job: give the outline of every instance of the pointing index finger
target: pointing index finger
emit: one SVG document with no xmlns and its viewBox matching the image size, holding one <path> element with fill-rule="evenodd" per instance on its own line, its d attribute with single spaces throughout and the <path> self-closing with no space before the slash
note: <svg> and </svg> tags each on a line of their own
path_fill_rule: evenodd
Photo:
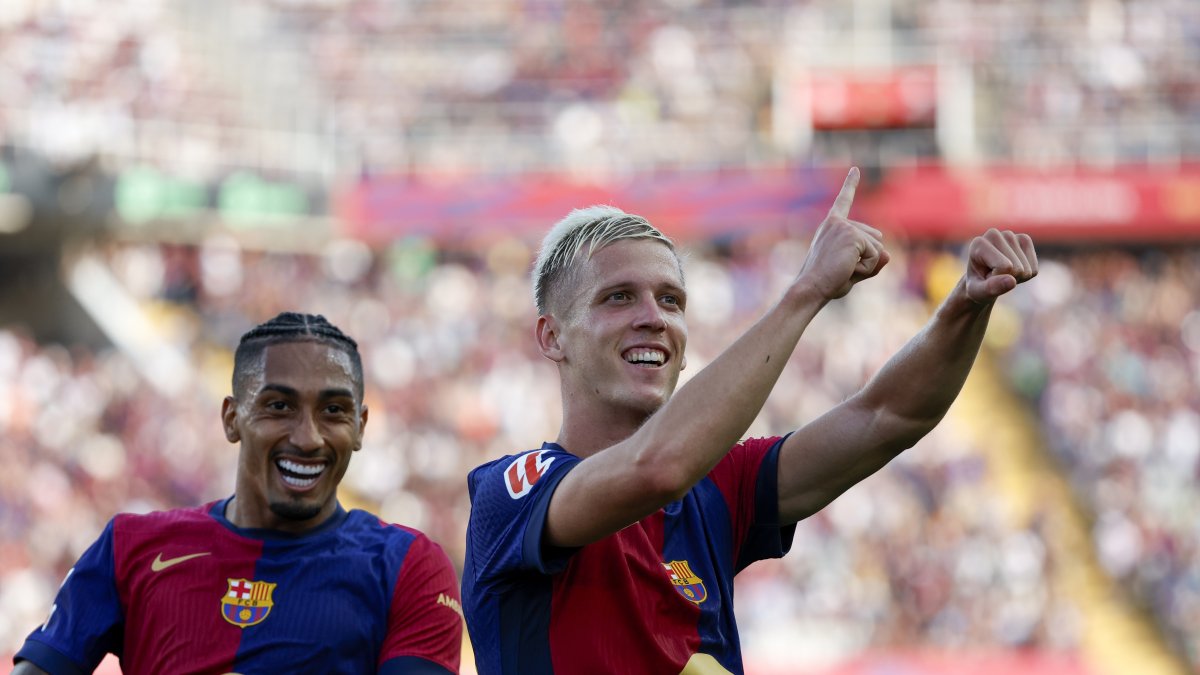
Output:
<svg viewBox="0 0 1200 675">
<path fill-rule="evenodd" d="M 857 167 L 852 167 L 849 172 L 840 191 L 837 196 L 829 212 L 829 216 L 835 216 L 843 218 L 848 218 L 849 212 L 853 202 L 857 186 L 859 182 L 860 172 Z"/>
</svg>

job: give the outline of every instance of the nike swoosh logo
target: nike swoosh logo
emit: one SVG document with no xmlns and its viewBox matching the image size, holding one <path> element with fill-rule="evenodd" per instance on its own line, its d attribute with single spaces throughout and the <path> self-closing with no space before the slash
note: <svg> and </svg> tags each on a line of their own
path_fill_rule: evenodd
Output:
<svg viewBox="0 0 1200 675">
<path fill-rule="evenodd" d="M 212 552 L 202 552 L 169 559 L 164 561 L 161 557 L 161 552 L 157 555 L 154 561 L 152 561 L 151 568 L 153 572 L 159 572 L 170 567 L 189 560 L 200 557 L 210 555 Z"/>
</svg>

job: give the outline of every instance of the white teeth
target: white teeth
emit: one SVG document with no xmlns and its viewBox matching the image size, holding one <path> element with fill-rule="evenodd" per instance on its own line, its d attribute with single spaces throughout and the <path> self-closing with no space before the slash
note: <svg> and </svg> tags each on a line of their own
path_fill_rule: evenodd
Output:
<svg viewBox="0 0 1200 675">
<path fill-rule="evenodd" d="M 301 488 L 309 487 L 317 482 L 318 478 L 314 477 L 315 478 L 301 479 L 292 477 L 282 473 L 282 478 L 285 483 L 294 487 Z"/>
<path fill-rule="evenodd" d="M 633 349 L 626 353 L 625 360 L 631 363 L 640 363 L 661 364 L 665 362 L 666 356 L 664 352 L 654 349 L 637 348 Z"/>
<path fill-rule="evenodd" d="M 277 463 L 282 480 L 288 485 L 300 489 L 310 487 L 316 483 L 327 466 L 325 463 L 315 464 L 303 464 L 287 459 L 278 459 Z"/>
<path fill-rule="evenodd" d="M 317 476 L 323 472 L 325 468 L 325 464 L 311 465 L 300 464 L 286 459 L 281 459 L 277 462 L 281 468 L 293 473 L 309 476 Z"/>
</svg>

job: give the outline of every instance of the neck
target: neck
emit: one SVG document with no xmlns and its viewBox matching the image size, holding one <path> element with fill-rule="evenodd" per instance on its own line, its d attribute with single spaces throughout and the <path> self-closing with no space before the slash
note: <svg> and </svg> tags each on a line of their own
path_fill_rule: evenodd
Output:
<svg viewBox="0 0 1200 675">
<path fill-rule="evenodd" d="M 644 411 L 619 408 L 593 398 L 569 396 L 564 390 L 563 401 L 563 422 L 556 442 L 567 451 L 579 457 L 586 458 L 625 440 L 638 430 L 650 415 Z"/>
<path fill-rule="evenodd" d="M 324 505 L 318 514 L 311 518 L 300 520 L 287 519 L 274 513 L 265 503 L 255 509 L 249 500 L 241 498 L 235 489 L 234 497 L 226 504 L 224 517 L 236 527 L 247 529 L 267 529 L 294 534 L 300 534 L 316 528 L 333 515 L 337 507 L 336 500 Z"/>
</svg>

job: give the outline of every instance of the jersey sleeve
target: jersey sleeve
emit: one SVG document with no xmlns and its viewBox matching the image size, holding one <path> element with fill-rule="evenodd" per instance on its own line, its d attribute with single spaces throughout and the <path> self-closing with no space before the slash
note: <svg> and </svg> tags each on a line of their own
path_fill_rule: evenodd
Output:
<svg viewBox="0 0 1200 675">
<path fill-rule="evenodd" d="M 455 673 L 459 671 L 463 629 L 458 580 L 451 562 L 441 547 L 421 534 L 411 544 L 399 572 L 389 612 L 388 632 L 379 659 L 380 673 L 410 674 L 421 673 Z"/>
<path fill-rule="evenodd" d="M 733 534 L 735 570 L 739 571 L 757 560 L 782 557 L 790 548 L 796 525 L 780 526 L 778 512 L 778 457 L 786 436 L 748 439 L 736 445 L 720 463 L 710 472 L 709 477 L 719 487 L 729 512 Z"/>
<path fill-rule="evenodd" d="M 124 622 L 124 612 L 120 602 L 115 577 L 113 521 L 109 521 L 100 538 L 90 546 L 67 574 L 58 592 L 46 622 L 31 633 L 15 656 L 14 661 L 26 660 L 53 675 L 72 673 L 92 673 L 107 653 L 120 653 Z"/>
<path fill-rule="evenodd" d="M 564 476 L 581 460 L 562 450 L 544 446 L 541 450 L 532 451 L 484 465 L 471 472 L 468 482 L 472 505 L 467 535 L 470 563 L 467 567 L 476 577 L 476 581 L 516 571 L 531 571 L 547 574 L 557 573 L 565 567 L 574 549 L 548 549 L 543 544 L 544 524 L 551 496 Z"/>
</svg>

